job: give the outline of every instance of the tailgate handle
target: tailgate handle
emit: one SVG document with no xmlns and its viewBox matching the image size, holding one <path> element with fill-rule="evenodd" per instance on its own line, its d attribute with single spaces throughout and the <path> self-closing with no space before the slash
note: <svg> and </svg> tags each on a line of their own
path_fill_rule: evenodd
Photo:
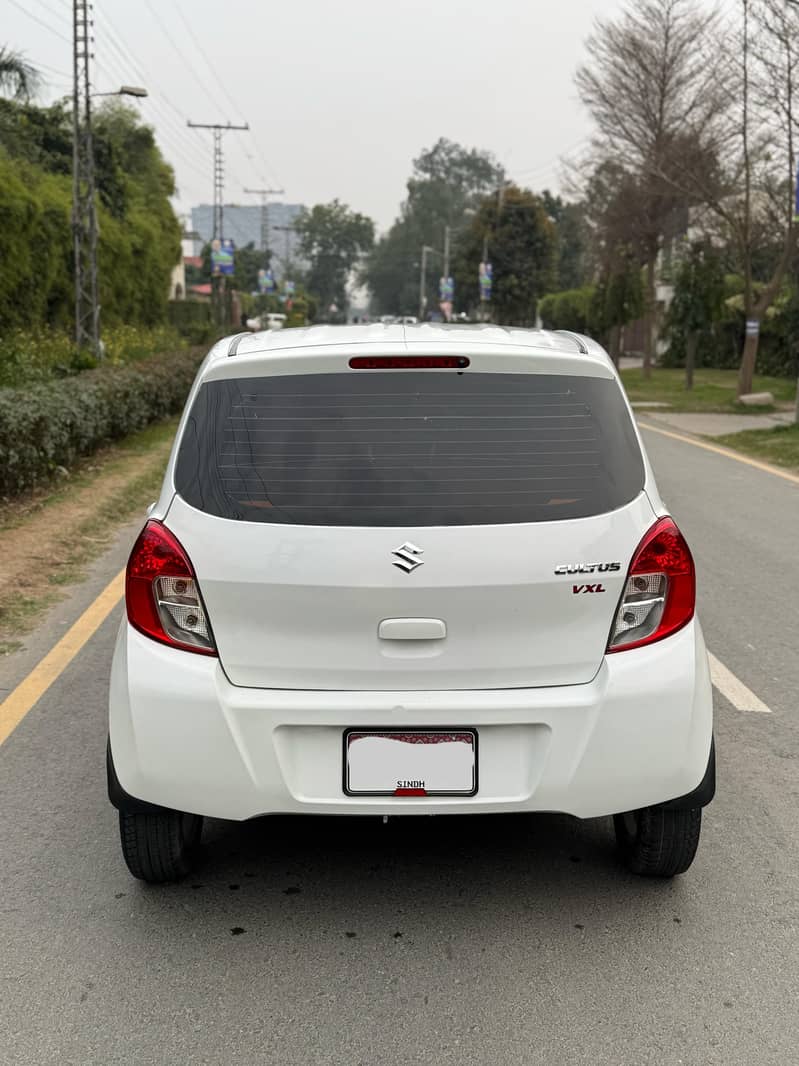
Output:
<svg viewBox="0 0 799 1066">
<path fill-rule="evenodd" d="M 390 618 L 381 621 L 378 628 L 378 635 L 380 639 L 389 640 L 436 640 L 445 638 L 447 633 L 445 621 L 439 619 L 427 618 Z"/>
</svg>

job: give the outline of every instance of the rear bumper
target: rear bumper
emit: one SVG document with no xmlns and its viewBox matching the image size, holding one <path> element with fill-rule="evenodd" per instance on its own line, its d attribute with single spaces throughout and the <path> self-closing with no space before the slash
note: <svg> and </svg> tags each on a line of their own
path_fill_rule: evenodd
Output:
<svg viewBox="0 0 799 1066">
<path fill-rule="evenodd" d="M 686 797 L 706 781 L 712 740 L 712 694 L 704 644 L 698 621 L 654 646 L 608 656 L 589 684 L 549 688 L 464 691 L 350 692 L 248 689 L 230 685 L 217 660 L 176 651 L 149 640 L 123 622 L 116 645 L 110 689 L 110 744 L 120 792 L 143 802 L 214 817 L 242 820 L 270 813 L 425 814 L 555 811 L 582 817 L 602 816 Z M 471 798 L 349 797 L 342 786 L 342 733 L 348 727 L 404 728 L 475 728 L 479 734 L 479 793 Z"/>
</svg>

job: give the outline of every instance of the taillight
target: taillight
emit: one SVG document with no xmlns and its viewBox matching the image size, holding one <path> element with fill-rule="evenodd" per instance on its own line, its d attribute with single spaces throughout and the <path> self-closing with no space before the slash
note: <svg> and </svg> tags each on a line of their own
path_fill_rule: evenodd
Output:
<svg viewBox="0 0 799 1066">
<path fill-rule="evenodd" d="M 129 623 L 145 635 L 165 644 L 206 655 L 216 655 L 215 645 L 192 566 L 183 548 L 170 531 L 160 523 L 150 519 L 137 539 L 128 562 L 126 573 L 126 606 Z"/>
<path fill-rule="evenodd" d="M 690 621 L 695 612 L 695 568 L 689 548 L 678 528 L 669 516 L 658 520 L 645 535 L 633 556 L 623 594 L 615 618 L 607 651 L 614 652 L 637 647 L 657 641 L 677 631 Z"/>
</svg>

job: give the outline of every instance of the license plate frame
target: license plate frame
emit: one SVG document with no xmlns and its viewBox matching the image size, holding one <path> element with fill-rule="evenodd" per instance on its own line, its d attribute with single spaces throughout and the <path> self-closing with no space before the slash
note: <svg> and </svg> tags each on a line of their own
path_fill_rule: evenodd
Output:
<svg viewBox="0 0 799 1066">
<path fill-rule="evenodd" d="M 476 729 L 469 727 L 460 728 L 446 727 L 426 727 L 387 728 L 383 727 L 350 727 L 343 731 L 342 785 L 345 795 L 356 797 L 386 797 L 409 796 L 467 798 L 475 796 L 478 791 L 478 770 L 479 766 L 478 733 Z M 352 788 L 350 777 L 350 747 L 353 740 L 371 737 L 393 738 L 404 737 L 440 737 L 453 739 L 439 741 L 446 743 L 464 743 L 453 738 L 470 737 L 472 752 L 472 778 L 470 786 L 462 789 L 442 788 L 426 788 L 421 791 L 414 789 L 399 790 L 395 788 L 377 789 Z"/>
</svg>

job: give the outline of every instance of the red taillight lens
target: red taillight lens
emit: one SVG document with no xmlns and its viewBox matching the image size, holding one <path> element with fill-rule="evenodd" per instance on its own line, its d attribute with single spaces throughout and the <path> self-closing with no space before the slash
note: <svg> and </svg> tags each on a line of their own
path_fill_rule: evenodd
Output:
<svg viewBox="0 0 799 1066">
<path fill-rule="evenodd" d="M 206 655 L 216 655 L 215 645 L 192 566 L 183 548 L 170 531 L 160 523 L 150 519 L 146 524 L 133 549 L 126 569 L 126 609 L 130 624 L 149 637 L 165 644 Z"/>
<path fill-rule="evenodd" d="M 624 591 L 617 612 L 607 650 L 613 652 L 642 646 L 664 638 L 686 625 L 695 613 L 695 568 L 689 548 L 678 528 L 670 517 L 663 517 L 652 526 L 639 545 L 633 557 Z"/>
</svg>

